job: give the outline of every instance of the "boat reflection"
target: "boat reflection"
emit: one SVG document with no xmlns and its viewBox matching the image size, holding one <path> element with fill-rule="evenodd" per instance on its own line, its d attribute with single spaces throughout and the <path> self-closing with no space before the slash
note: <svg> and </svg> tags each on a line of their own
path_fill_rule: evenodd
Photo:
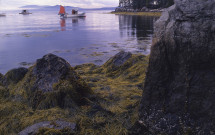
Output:
<svg viewBox="0 0 215 135">
<path fill-rule="evenodd" d="M 137 37 L 138 40 L 144 40 L 152 36 L 153 32 L 153 28 L 154 22 L 160 17 L 146 16 L 137 16 L 123 15 L 119 15 L 119 27 L 122 38 L 124 34 L 128 34 L 130 36 Z"/>
<path fill-rule="evenodd" d="M 61 18 L 60 21 L 61 31 L 65 31 L 67 26 L 68 28 L 70 25 L 74 27 L 75 26 L 77 26 L 73 24 L 78 24 L 81 19 L 82 21 L 86 19 L 82 18 Z"/>
<path fill-rule="evenodd" d="M 65 31 L 66 29 L 66 21 L 63 17 L 60 21 L 61 31 Z"/>
</svg>

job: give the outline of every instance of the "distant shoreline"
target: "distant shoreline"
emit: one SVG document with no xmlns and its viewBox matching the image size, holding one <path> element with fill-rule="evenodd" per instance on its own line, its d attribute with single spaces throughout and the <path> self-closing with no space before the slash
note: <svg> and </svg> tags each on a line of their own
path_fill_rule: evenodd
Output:
<svg viewBox="0 0 215 135">
<path fill-rule="evenodd" d="M 162 12 L 117 12 L 113 11 L 112 13 L 111 11 L 111 14 L 122 15 L 132 15 L 145 16 L 161 16 Z"/>
</svg>

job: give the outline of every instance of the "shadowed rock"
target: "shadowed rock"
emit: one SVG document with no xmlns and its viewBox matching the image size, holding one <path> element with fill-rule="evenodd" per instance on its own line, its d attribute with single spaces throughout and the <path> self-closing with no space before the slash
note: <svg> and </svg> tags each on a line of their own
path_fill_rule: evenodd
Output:
<svg viewBox="0 0 215 135">
<path fill-rule="evenodd" d="M 22 68 L 13 69 L 7 72 L 4 77 L 3 80 L 3 84 L 6 85 L 6 86 L 11 84 L 15 84 L 22 80 L 28 71 L 28 69 L 26 68 L 20 67 Z"/>
<path fill-rule="evenodd" d="M 76 105 L 80 105 L 85 101 L 81 101 L 93 92 L 91 90 L 88 86 L 78 75 L 73 69 L 68 62 L 61 58 L 57 56 L 52 54 L 48 54 L 42 58 L 37 60 L 36 64 L 30 68 L 23 81 L 18 84 L 11 93 L 15 93 L 14 97 L 21 97 L 26 100 L 30 101 L 30 105 L 34 108 L 40 109 L 49 108 L 57 106 L 64 108 L 67 107 L 73 107 L 73 109 Z"/>
<path fill-rule="evenodd" d="M 56 121 L 52 122 L 48 121 L 43 121 L 45 122 L 40 122 L 30 126 L 26 128 L 17 135 L 32 135 L 41 134 L 45 133 L 45 130 L 47 135 L 47 131 L 49 134 L 62 134 L 62 133 L 70 135 L 68 134 L 74 134 L 75 131 L 74 131 L 76 127 L 76 124 L 64 121 Z M 49 130 L 51 131 L 48 131 Z"/>
<path fill-rule="evenodd" d="M 3 79 L 4 76 L 0 73 L 0 85 L 2 85 Z"/>
<path fill-rule="evenodd" d="M 144 88 L 143 96 L 140 109 L 140 119 L 139 123 L 146 128 L 142 128 L 148 130 L 142 130 L 134 134 L 143 134 L 147 131 L 153 134 L 160 134 L 177 135 L 186 134 L 209 135 L 215 134 L 215 77 L 215 0 L 175 0 L 175 5 L 169 8 L 155 24 L 155 32 L 153 40 L 148 71 Z M 134 131 L 142 129 L 135 126 Z"/>
</svg>

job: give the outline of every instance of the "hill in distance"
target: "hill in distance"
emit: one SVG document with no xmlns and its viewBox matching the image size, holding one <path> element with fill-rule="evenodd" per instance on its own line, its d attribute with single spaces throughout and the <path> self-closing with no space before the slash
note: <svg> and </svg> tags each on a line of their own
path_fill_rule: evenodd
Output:
<svg viewBox="0 0 215 135">
<path fill-rule="evenodd" d="M 20 8 L 24 9 L 39 10 L 59 10 L 60 6 L 61 5 L 50 6 L 46 5 L 42 6 L 34 5 L 28 5 L 20 7 Z M 109 7 L 95 8 L 83 8 L 68 6 L 64 6 L 66 9 L 67 10 L 77 9 L 82 10 L 115 10 L 116 7 Z"/>
</svg>

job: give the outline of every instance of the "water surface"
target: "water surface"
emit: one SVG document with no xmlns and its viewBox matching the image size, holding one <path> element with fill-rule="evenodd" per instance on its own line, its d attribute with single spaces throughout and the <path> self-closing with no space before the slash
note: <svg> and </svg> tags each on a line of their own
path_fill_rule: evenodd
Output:
<svg viewBox="0 0 215 135">
<path fill-rule="evenodd" d="M 133 53 L 141 53 L 146 55 L 150 53 L 150 49 L 153 31 L 153 24 L 157 18 L 155 17 L 133 16 L 122 15 L 106 14 L 110 11 L 91 11 L 86 13 L 87 17 L 85 18 L 74 18 L 60 19 L 56 11 L 33 11 L 33 14 L 29 15 L 19 15 L 18 11 L 8 12 L 6 17 L 0 17 L 0 73 L 4 74 L 10 69 L 22 66 L 28 66 L 34 63 L 39 58 L 48 53 L 52 53 L 62 57 L 68 61 L 72 66 L 91 62 L 99 65 L 103 63 L 112 56 L 121 50 L 129 51 Z"/>
</svg>

